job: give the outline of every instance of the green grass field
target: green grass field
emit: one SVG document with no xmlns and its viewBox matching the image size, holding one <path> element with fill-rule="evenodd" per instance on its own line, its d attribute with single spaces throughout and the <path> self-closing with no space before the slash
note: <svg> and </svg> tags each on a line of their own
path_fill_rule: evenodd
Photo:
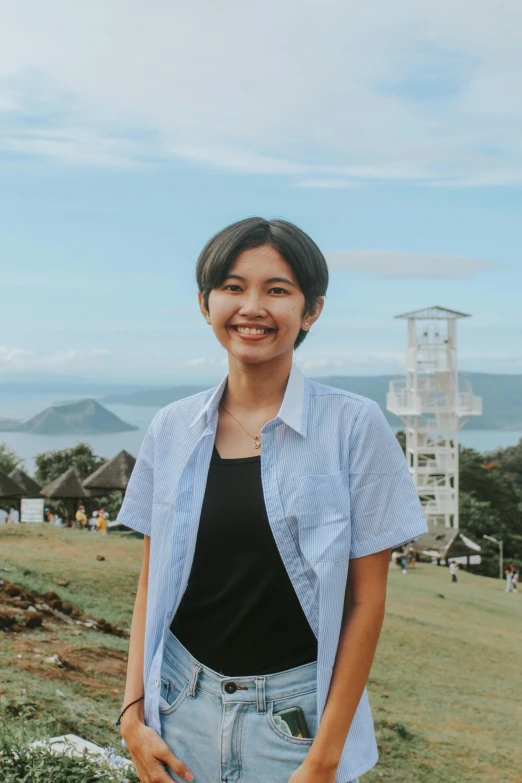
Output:
<svg viewBox="0 0 522 783">
<path fill-rule="evenodd" d="M 378 765 L 364 777 L 364 783 L 386 780 L 403 783 L 482 783 L 501 780 L 505 783 L 519 783 L 522 778 L 522 701 L 522 594 L 505 594 L 501 582 L 460 572 L 458 585 L 451 585 L 447 569 L 420 564 L 405 576 L 394 566 L 390 571 L 387 614 L 369 686 L 381 755 Z M 113 725 L 123 694 L 128 640 L 70 624 L 48 628 L 13 633 L 0 631 L 0 708 L 16 727 L 25 711 L 29 728 L 37 726 L 37 734 L 73 732 L 102 745 L 118 744 L 118 731 Z M 98 538 L 75 530 L 10 525 L 0 528 L 0 578 L 39 592 L 52 590 L 96 617 L 128 629 L 140 565 L 142 542 L 116 534 Z M 57 668 L 44 659 L 56 653 L 67 662 L 67 668 Z M 57 578 L 70 580 L 68 587 L 57 587 Z"/>
</svg>

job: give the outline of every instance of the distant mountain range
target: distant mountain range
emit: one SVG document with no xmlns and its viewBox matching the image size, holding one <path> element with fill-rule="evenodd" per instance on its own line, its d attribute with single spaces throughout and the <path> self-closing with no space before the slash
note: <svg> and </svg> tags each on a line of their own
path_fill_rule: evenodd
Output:
<svg viewBox="0 0 522 783">
<path fill-rule="evenodd" d="M 199 392 L 216 384 L 144 388 L 136 385 L 114 384 L 99 387 L 96 394 L 98 401 L 92 398 L 94 392 L 80 384 L 65 383 L 61 385 L 57 382 L 52 387 L 55 394 L 65 395 L 73 391 L 85 394 L 88 399 L 52 405 L 26 422 L 0 419 L 0 432 L 24 432 L 49 435 L 60 434 L 109 434 L 139 429 L 123 420 L 102 405 L 148 406 L 157 410 L 172 402 Z M 461 387 L 468 380 L 471 384 L 473 393 L 483 398 L 483 416 L 472 417 L 464 424 L 467 430 L 522 431 L 522 375 L 518 375 L 460 372 Z M 380 405 L 392 427 L 403 428 L 402 420 L 385 410 L 387 392 L 390 381 L 400 379 L 402 375 L 381 375 L 377 376 L 333 376 L 314 379 L 331 386 L 351 391 L 374 400 Z M 41 390 L 38 384 L 23 383 L 17 390 L 19 394 L 36 393 Z M 0 412 L 2 393 L 12 394 L 18 386 L 14 384 L 0 384 Z"/>
<path fill-rule="evenodd" d="M 7 432 L 22 432 L 45 435 L 57 435 L 70 434 L 87 435 L 117 433 L 139 429 L 125 422 L 94 399 L 86 399 L 81 401 L 60 405 L 54 405 L 47 408 L 26 422 L 21 422 L 10 420 L 0 420 L 0 431 Z"/>
<path fill-rule="evenodd" d="M 102 395 L 113 394 L 123 392 L 127 393 L 135 390 L 147 388 L 145 384 L 119 383 L 107 383 L 100 379 L 88 380 L 76 380 L 72 378 L 55 377 L 51 380 L 45 378 L 28 380 L 17 379 L 13 380 L 5 380 L 0 383 L 0 398 L 5 395 L 53 395 L 64 398 L 70 397 L 77 398 L 96 398 Z"/>
<path fill-rule="evenodd" d="M 522 375 L 495 374 L 468 372 L 459 372 L 459 378 L 463 387 L 463 381 L 470 381 L 473 393 L 483 398 L 483 415 L 470 418 L 465 425 L 466 429 L 508 431 L 522 431 Z M 389 389 L 389 382 L 405 376 L 399 375 L 383 375 L 379 376 L 335 376 L 313 379 L 331 386 L 351 391 L 374 400 L 380 405 L 391 425 L 399 428 L 402 424 L 400 419 L 386 410 L 386 394 Z M 102 398 L 102 402 L 112 405 L 120 404 L 160 408 L 172 402 L 203 390 L 209 387 L 195 386 L 175 386 L 116 393 Z"/>
<path fill-rule="evenodd" d="M 116 393 L 102 397 L 101 399 L 104 404 L 111 405 L 117 405 L 121 404 L 125 405 L 155 407 L 160 408 L 172 402 L 197 393 L 211 387 L 209 386 L 175 386 L 171 387 L 160 387 L 149 389 L 145 389 L 129 392 L 124 392 Z"/>
</svg>

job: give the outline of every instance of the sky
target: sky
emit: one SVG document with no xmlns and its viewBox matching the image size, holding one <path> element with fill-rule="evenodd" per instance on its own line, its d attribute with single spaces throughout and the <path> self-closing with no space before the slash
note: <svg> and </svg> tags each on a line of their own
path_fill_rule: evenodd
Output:
<svg viewBox="0 0 522 783">
<path fill-rule="evenodd" d="M 148 384 L 214 381 L 226 372 L 226 356 L 198 311 L 194 263 L 207 238 L 227 224 L 250 215 L 286 218 L 309 233 L 326 255 L 332 273 L 324 311 L 295 357 L 309 376 L 402 374 L 405 368 L 406 322 L 395 315 L 435 304 L 471 315 L 457 325 L 460 370 L 522 374 L 522 5 L 519 0 L 438 1 L 268 0 L 257 2 L 194 0 L 92 0 L 86 5 L 60 0 L 5 0 L 0 7 L 0 381 L 62 377 Z"/>
</svg>

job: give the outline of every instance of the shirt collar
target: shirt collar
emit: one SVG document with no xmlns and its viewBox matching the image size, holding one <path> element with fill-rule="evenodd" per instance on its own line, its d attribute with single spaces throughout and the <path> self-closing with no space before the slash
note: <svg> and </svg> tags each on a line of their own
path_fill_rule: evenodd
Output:
<svg viewBox="0 0 522 783">
<path fill-rule="evenodd" d="M 306 437 L 307 431 L 309 391 L 308 382 L 295 363 L 292 363 L 291 370 L 281 406 L 276 418 L 282 421 L 301 435 Z M 205 415 L 208 426 L 217 411 L 220 401 L 225 389 L 228 377 L 228 373 L 213 391 L 206 403 L 197 414 L 189 426 L 192 427 Z"/>
<path fill-rule="evenodd" d="M 306 436 L 307 432 L 308 406 L 309 392 L 308 382 L 296 364 L 293 363 L 282 403 L 277 417 L 290 427 L 303 436 Z"/>
</svg>

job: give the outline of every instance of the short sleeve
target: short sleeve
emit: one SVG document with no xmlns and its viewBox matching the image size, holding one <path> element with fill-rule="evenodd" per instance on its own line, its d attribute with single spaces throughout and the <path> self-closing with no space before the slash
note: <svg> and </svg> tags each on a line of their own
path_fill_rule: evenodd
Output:
<svg viewBox="0 0 522 783">
<path fill-rule="evenodd" d="M 350 558 L 354 559 L 399 546 L 427 532 L 427 527 L 421 504 L 402 449 L 395 435 L 378 404 L 372 401 L 357 417 L 350 435 L 350 471 L 351 545 Z"/>
<path fill-rule="evenodd" d="M 141 445 L 136 463 L 130 477 L 122 506 L 118 515 L 117 521 L 145 535 L 151 536 L 151 525 L 154 475 L 154 448 L 153 421 L 147 431 Z"/>
</svg>

